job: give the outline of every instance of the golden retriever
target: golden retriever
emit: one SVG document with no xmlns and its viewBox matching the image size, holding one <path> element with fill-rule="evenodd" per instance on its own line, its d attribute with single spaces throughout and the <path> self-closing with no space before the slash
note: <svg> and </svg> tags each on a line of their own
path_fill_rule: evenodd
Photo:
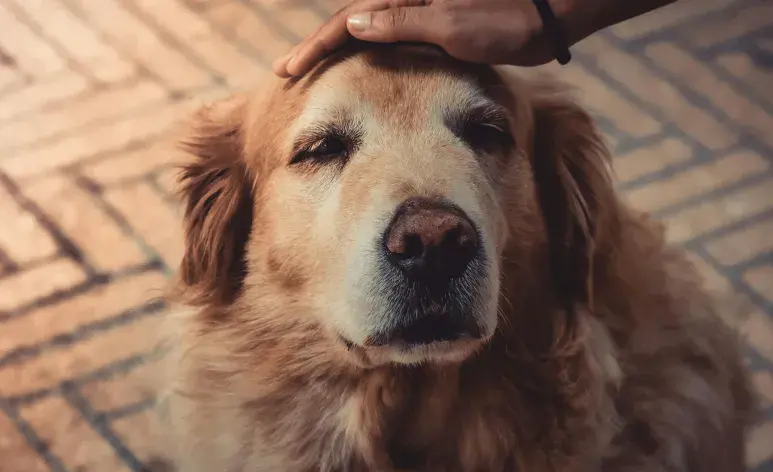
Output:
<svg viewBox="0 0 773 472">
<path fill-rule="evenodd" d="M 185 207 L 186 249 L 179 276 L 179 293 L 191 310 L 173 320 L 174 346 L 163 407 L 180 472 L 424 471 L 428 472 L 743 471 L 744 434 L 753 404 L 735 334 L 724 325 L 681 249 L 667 247 L 660 228 L 627 207 L 614 192 L 605 145 L 589 115 L 552 80 L 520 77 L 514 69 L 462 64 L 433 48 L 414 45 L 354 45 L 327 59 L 305 78 L 276 83 L 199 112 L 184 146 L 192 157 L 180 176 Z"/>
</svg>

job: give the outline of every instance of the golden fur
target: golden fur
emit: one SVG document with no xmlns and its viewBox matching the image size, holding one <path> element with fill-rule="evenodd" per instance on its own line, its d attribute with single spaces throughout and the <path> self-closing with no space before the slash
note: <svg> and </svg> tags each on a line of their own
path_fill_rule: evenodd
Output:
<svg viewBox="0 0 773 472">
<path fill-rule="evenodd" d="M 425 47 L 375 47 L 344 51 L 301 80 L 271 84 L 259 92 L 199 112 L 185 145 L 193 159 L 182 171 L 182 193 L 186 206 L 186 247 L 178 291 L 191 310 L 173 320 L 174 346 L 163 405 L 179 471 L 430 471 L 434 472 L 743 471 L 743 437 L 752 403 L 735 335 L 723 324 L 682 251 L 665 245 L 660 228 L 619 201 L 609 177 L 607 149 L 588 115 L 552 81 L 519 78 L 512 69 L 467 66 Z M 350 350 L 335 338 L 338 332 L 359 336 L 364 324 L 348 311 L 353 289 L 346 275 L 354 266 L 343 264 L 383 205 L 418 194 L 459 197 L 487 229 L 498 275 L 487 287 L 494 291 L 496 327 L 485 341 L 453 358 L 424 350 L 410 359 L 357 346 Z M 383 143 L 367 156 L 324 168 L 288 165 L 291 136 L 330 103 L 362 111 Z M 475 89 L 505 109 L 514 144 L 505 154 L 495 150 L 479 158 L 454 145 L 432 121 L 434 107 L 472 97 Z"/>
</svg>

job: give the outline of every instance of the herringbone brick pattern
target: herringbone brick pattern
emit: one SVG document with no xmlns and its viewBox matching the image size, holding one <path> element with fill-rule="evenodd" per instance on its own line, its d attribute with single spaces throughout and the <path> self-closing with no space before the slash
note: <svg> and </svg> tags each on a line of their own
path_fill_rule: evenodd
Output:
<svg viewBox="0 0 773 472">
<path fill-rule="evenodd" d="M 175 152 L 165 144 L 169 129 L 198 105 L 257 82 L 275 58 L 328 17 L 337 5 L 273 6 L 258 0 L 5 0 L 0 3 L 0 472 L 141 470 L 162 452 L 152 436 L 157 427 L 151 408 L 154 401 L 146 378 L 154 371 L 159 356 L 152 338 L 168 309 L 159 297 L 166 278 L 180 258 L 179 212 L 171 193 Z M 773 471 L 773 7 L 771 0 L 683 0 L 670 8 L 607 30 L 577 46 L 573 65 L 556 71 L 578 87 L 614 146 L 619 183 L 631 202 L 668 223 L 668 238 L 687 247 L 712 288 L 739 298 L 743 313 L 729 321 L 740 326 L 748 342 L 749 364 L 765 404 L 762 418 L 749 437 L 749 466 L 754 472 Z"/>
</svg>

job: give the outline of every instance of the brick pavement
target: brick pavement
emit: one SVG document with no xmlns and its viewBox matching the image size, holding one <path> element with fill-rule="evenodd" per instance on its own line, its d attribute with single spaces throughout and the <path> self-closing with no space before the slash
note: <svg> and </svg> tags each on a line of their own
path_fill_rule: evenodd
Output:
<svg viewBox="0 0 773 472">
<path fill-rule="evenodd" d="M 168 309 L 159 297 L 165 280 L 180 257 L 179 212 L 170 192 L 176 155 L 165 140 L 168 131 L 194 107 L 259 80 L 273 60 L 335 10 L 332 4 L 317 3 L 303 7 L 273 7 L 255 0 L 6 0 L 0 4 L 0 280 L 0 472 L 140 470 L 161 453 L 153 439 L 152 390 L 146 380 L 154 371 L 159 354 L 151 336 Z M 750 471 L 773 472 L 773 3 L 769 0 L 684 0 L 668 9 L 609 29 L 576 47 L 574 65 L 559 72 L 578 86 L 613 145 L 621 188 L 633 204 L 668 222 L 668 238 L 685 246 L 713 289 L 739 298 L 742 314 L 727 320 L 739 326 L 747 339 L 749 364 L 765 404 L 763 418 L 749 435 Z"/>
</svg>

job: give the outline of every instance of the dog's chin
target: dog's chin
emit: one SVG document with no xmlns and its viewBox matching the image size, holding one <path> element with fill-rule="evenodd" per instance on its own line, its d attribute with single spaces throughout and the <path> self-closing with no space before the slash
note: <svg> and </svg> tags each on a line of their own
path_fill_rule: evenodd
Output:
<svg viewBox="0 0 773 472">
<path fill-rule="evenodd" d="M 480 350 L 487 342 L 489 338 L 471 339 L 465 339 L 450 341 L 440 341 L 418 345 L 403 345 L 365 346 L 353 343 L 342 337 L 340 339 L 342 346 L 346 349 L 348 359 L 356 365 L 366 368 L 372 368 L 392 364 L 399 365 L 414 366 L 430 364 L 440 365 L 447 364 L 458 364 L 463 362 Z"/>
</svg>

